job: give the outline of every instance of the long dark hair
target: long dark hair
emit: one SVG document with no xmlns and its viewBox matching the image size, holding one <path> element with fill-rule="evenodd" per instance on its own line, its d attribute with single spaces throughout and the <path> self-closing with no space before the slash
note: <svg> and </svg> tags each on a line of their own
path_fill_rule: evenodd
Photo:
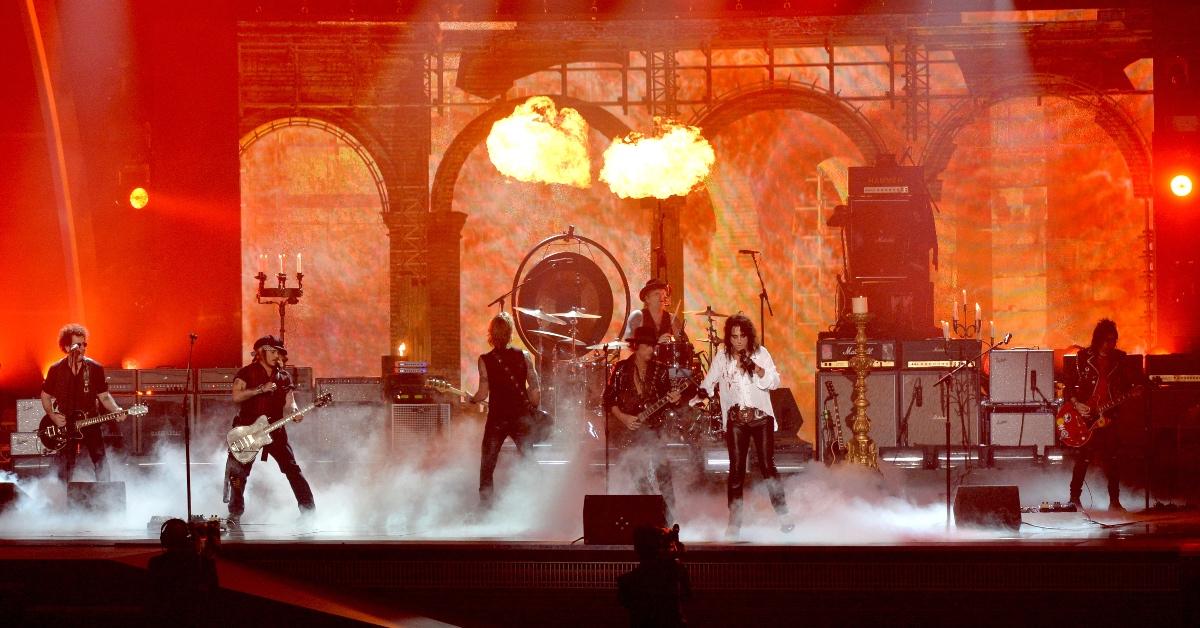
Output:
<svg viewBox="0 0 1200 628">
<path fill-rule="evenodd" d="M 1102 318 L 1096 325 L 1093 331 L 1090 347 L 1089 348 L 1093 350 L 1097 350 L 1106 337 L 1110 335 L 1117 338 L 1118 334 L 1116 323 L 1112 320 L 1107 318 Z"/>
<path fill-rule="evenodd" d="M 728 358 L 732 359 L 736 358 L 736 356 L 730 340 L 731 332 L 734 328 L 739 328 L 744 336 L 748 339 L 746 351 L 748 356 L 753 355 L 759 347 L 756 330 L 751 320 L 745 315 L 740 312 L 730 317 L 725 321 L 724 330 L 723 348 L 725 353 Z"/>
</svg>

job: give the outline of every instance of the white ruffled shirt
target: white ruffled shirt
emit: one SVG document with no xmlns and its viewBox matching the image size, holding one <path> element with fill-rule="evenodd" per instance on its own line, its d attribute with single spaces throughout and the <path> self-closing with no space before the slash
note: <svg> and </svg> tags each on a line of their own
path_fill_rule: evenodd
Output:
<svg viewBox="0 0 1200 628">
<path fill-rule="evenodd" d="M 720 383 L 721 418 L 723 428 L 727 421 L 729 409 L 735 405 L 757 408 L 767 414 L 775 417 L 769 391 L 780 387 L 780 375 L 769 352 L 761 345 L 750 358 L 765 371 L 762 377 L 748 374 L 739 366 L 737 359 L 731 359 L 727 356 L 723 347 L 716 351 L 708 372 L 700 385 L 711 395 L 716 393 L 716 385 Z M 778 429 L 778 418 L 774 419 L 774 429 Z"/>
</svg>

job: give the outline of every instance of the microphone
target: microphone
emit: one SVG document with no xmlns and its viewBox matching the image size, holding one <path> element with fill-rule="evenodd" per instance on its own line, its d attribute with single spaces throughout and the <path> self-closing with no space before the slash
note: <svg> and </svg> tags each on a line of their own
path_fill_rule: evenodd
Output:
<svg viewBox="0 0 1200 628">
<path fill-rule="evenodd" d="M 837 398 L 838 396 L 832 381 L 826 381 L 825 384 L 828 393 L 827 398 Z"/>
<path fill-rule="evenodd" d="M 68 348 L 68 352 L 73 352 L 81 348 L 81 343 L 74 343 Z"/>
<path fill-rule="evenodd" d="M 916 407 L 923 407 L 923 387 L 921 379 L 917 379 L 914 390 L 915 401 Z"/>
<path fill-rule="evenodd" d="M 190 332 L 189 335 L 190 340 L 194 342 L 198 339 L 198 334 L 194 332 Z"/>
<path fill-rule="evenodd" d="M 740 254 L 756 255 L 760 253 L 756 250 L 743 249 L 739 249 L 738 252 Z"/>
<path fill-rule="evenodd" d="M 1004 345 L 1008 344 L 1011 340 L 1013 336 L 1014 335 L 1010 332 L 1006 334 L 1005 335 L 999 344 L 1000 345 Z"/>
</svg>

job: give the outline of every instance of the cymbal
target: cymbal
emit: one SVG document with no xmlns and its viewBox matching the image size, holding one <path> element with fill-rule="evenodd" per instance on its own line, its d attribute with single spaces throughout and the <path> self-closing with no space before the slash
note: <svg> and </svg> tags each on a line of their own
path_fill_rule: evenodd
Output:
<svg viewBox="0 0 1200 628">
<path fill-rule="evenodd" d="M 729 315 L 716 312 L 709 305 L 705 310 L 697 311 L 685 311 L 684 314 L 702 316 L 711 318 L 720 317 L 728 317 Z"/>
<path fill-rule="evenodd" d="M 538 309 L 515 307 L 516 310 L 521 313 L 536 319 L 556 324 L 565 325 L 566 322 L 554 315 L 546 313 Z"/>
<path fill-rule="evenodd" d="M 592 345 L 585 348 L 591 350 L 619 350 L 627 348 L 627 343 L 621 340 L 614 340 L 608 342 Z"/>
<path fill-rule="evenodd" d="M 542 330 L 529 330 L 528 333 L 535 334 L 552 338 L 558 342 L 573 344 L 579 346 L 586 344 L 581 341 L 553 332 Z"/>
<path fill-rule="evenodd" d="M 573 308 L 569 311 L 564 313 L 554 313 L 550 315 L 564 319 L 601 319 L 599 315 L 588 314 Z"/>
</svg>

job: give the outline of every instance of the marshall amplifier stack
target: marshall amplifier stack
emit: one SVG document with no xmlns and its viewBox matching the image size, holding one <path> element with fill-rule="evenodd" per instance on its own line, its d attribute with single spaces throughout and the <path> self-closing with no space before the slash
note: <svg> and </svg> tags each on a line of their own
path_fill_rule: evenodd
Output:
<svg viewBox="0 0 1200 628">
<path fill-rule="evenodd" d="M 150 455 L 158 448 L 169 445 L 183 447 L 184 420 L 190 420 L 191 408 L 185 392 L 190 390 L 187 370 L 175 368 L 158 368 L 138 370 L 138 390 L 144 403 L 148 408 L 148 413 L 137 422 L 133 452 L 139 455 Z"/>
<path fill-rule="evenodd" d="M 109 392 L 120 407 L 127 408 L 138 402 L 138 389 L 137 385 L 138 371 L 134 369 L 109 369 L 105 368 L 105 378 Z M 137 431 L 144 417 L 127 417 L 124 421 L 108 423 L 102 428 L 106 443 L 115 450 L 129 454 L 136 453 Z"/>
<path fill-rule="evenodd" d="M 818 339 L 817 350 L 817 365 L 815 397 L 818 441 L 825 426 L 823 410 L 827 407 L 832 415 L 836 408 L 840 416 L 838 420 L 845 439 L 850 438 L 849 419 L 853 414 L 852 394 L 855 374 L 849 370 L 849 360 L 854 355 L 855 343 L 850 339 Z M 867 378 L 868 412 L 872 423 L 871 435 L 878 447 L 893 447 L 897 445 L 897 406 L 896 371 L 898 364 L 898 343 L 893 340 L 871 340 L 867 342 L 868 353 L 877 361 Z M 819 451 L 825 444 L 817 442 Z"/>
</svg>

